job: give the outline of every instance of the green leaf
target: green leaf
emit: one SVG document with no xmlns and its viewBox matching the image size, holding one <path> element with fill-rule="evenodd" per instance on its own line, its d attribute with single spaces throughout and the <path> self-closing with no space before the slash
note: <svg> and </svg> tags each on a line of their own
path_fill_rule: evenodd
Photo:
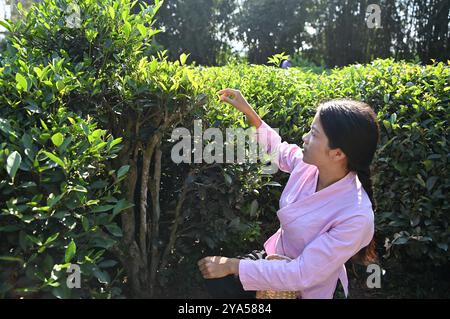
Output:
<svg viewBox="0 0 450 319">
<path fill-rule="evenodd" d="M 426 187 L 426 186 L 425 182 L 420 174 L 418 174 L 416 175 L 417 179 L 416 179 L 419 183 L 421 185 L 424 187 Z"/>
<path fill-rule="evenodd" d="M 182 55 L 181 53 L 180 59 L 181 65 L 184 65 L 186 62 L 189 55 L 186 55 L 184 52 Z"/>
<path fill-rule="evenodd" d="M 23 259 L 22 259 L 18 257 L 2 256 L 0 256 L 0 260 L 6 261 L 10 261 L 19 262 L 20 264 L 24 264 L 24 263 Z"/>
<path fill-rule="evenodd" d="M 44 246 L 49 244 L 57 239 L 59 235 L 59 232 L 51 236 L 45 241 Z"/>
<path fill-rule="evenodd" d="M 142 24 L 138 24 L 137 27 L 142 36 L 146 36 L 147 34 L 147 28 L 143 25 Z"/>
<path fill-rule="evenodd" d="M 22 160 L 20 153 L 19 153 L 16 151 L 15 151 L 9 155 L 7 159 L 7 161 L 6 170 L 13 180 L 20 165 Z"/>
<path fill-rule="evenodd" d="M 112 140 L 109 145 L 108 150 L 108 151 L 112 149 L 115 145 L 120 144 L 122 142 L 122 138 L 119 138 Z"/>
<path fill-rule="evenodd" d="M 161 30 L 159 30 L 151 29 L 150 34 L 149 32 L 149 37 L 151 37 L 163 31 Z"/>
<path fill-rule="evenodd" d="M 7 120 L 0 118 L 0 130 L 2 131 L 8 136 L 10 135 L 16 138 L 18 138 L 17 134 L 16 133 L 12 128 Z"/>
<path fill-rule="evenodd" d="M 40 118 L 40 122 L 43 128 L 48 131 L 48 127 L 45 122 L 41 119 Z"/>
<path fill-rule="evenodd" d="M 104 271 L 102 271 L 98 268 L 96 267 L 93 272 L 94 276 L 98 279 L 99 282 L 105 284 L 109 284 L 111 280 L 109 275 L 108 272 Z"/>
<path fill-rule="evenodd" d="M 12 31 L 12 27 L 11 26 L 8 22 L 8 21 L 5 20 L 3 21 L 0 20 L 0 25 L 4 27 L 10 32 Z"/>
<path fill-rule="evenodd" d="M 65 252 L 65 263 L 69 263 L 75 255 L 76 251 L 76 245 L 74 241 L 72 240 L 69 244 Z"/>
<path fill-rule="evenodd" d="M 113 235 L 117 237 L 122 237 L 123 235 L 121 228 L 116 224 L 108 224 L 110 225 L 105 225 L 105 226 L 109 232 Z"/>
<path fill-rule="evenodd" d="M 258 209 L 258 201 L 255 199 L 254 199 L 251 204 L 250 209 L 250 216 L 255 216 Z"/>
<path fill-rule="evenodd" d="M 94 207 L 92 210 L 92 212 L 96 212 L 95 213 L 108 211 L 114 208 L 116 206 L 112 205 L 104 205 L 106 206 L 102 206 Z"/>
<path fill-rule="evenodd" d="M 40 80 L 41 79 L 42 79 L 43 70 L 42 69 L 38 67 L 34 67 L 33 69 L 36 74 Z"/>
<path fill-rule="evenodd" d="M 65 83 L 61 80 L 60 80 L 56 82 L 56 87 L 58 91 L 62 91 L 65 87 Z"/>
<path fill-rule="evenodd" d="M 63 168 L 65 168 L 65 164 L 64 163 L 60 158 L 55 155 L 51 153 L 46 151 L 42 151 L 48 158 Z"/>
<path fill-rule="evenodd" d="M 28 235 L 27 233 L 26 238 L 27 240 L 33 243 L 34 243 L 39 246 L 42 246 L 42 243 L 40 239 L 32 235 Z"/>
<path fill-rule="evenodd" d="M 75 185 L 77 186 L 73 187 L 73 190 L 77 192 L 87 193 L 88 191 L 84 186 L 80 185 Z"/>
<path fill-rule="evenodd" d="M 63 196 L 63 194 L 60 194 L 56 196 L 55 197 L 54 193 L 50 193 L 47 200 L 47 204 L 49 207 L 53 207 L 56 203 L 60 201 Z"/>
<path fill-rule="evenodd" d="M 125 22 L 123 26 L 123 31 L 125 35 L 126 38 L 130 38 L 129 37 L 131 33 L 131 24 L 129 22 Z"/>
<path fill-rule="evenodd" d="M 158 62 L 155 58 L 155 60 L 151 60 L 153 61 L 149 64 L 150 68 L 150 74 L 154 73 L 157 70 L 158 66 Z"/>
<path fill-rule="evenodd" d="M 86 232 L 90 231 L 89 230 L 89 221 L 87 217 L 83 216 L 81 218 L 83 229 Z"/>
<path fill-rule="evenodd" d="M 98 151 L 107 145 L 107 142 L 102 142 L 96 145 L 95 146 L 92 150 L 94 151 Z"/>
<path fill-rule="evenodd" d="M 134 204 L 130 203 L 124 199 L 123 199 L 118 202 L 117 203 L 114 208 L 113 213 L 113 214 L 112 218 L 122 211 L 129 208 L 134 206 Z"/>
<path fill-rule="evenodd" d="M 391 243 L 398 245 L 402 245 L 407 243 L 408 242 L 408 238 L 404 237 L 400 237 L 398 238 L 392 241 L 394 242 Z"/>
<path fill-rule="evenodd" d="M 64 137 L 61 133 L 57 133 L 55 134 L 51 137 L 51 139 L 52 141 L 55 146 L 59 147 L 64 141 Z"/>
<path fill-rule="evenodd" d="M 18 73 L 16 75 L 16 88 L 20 91 L 28 91 L 28 84 L 27 80 L 22 74 Z"/>
<path fill-rule="evenodd" d="M 71 292 L 72 290 L 68 288 L 66 284 L 64 284 L 52 289 L 52 291 L 51 291 L 54 296 L 59 299 L 70 299 L 71 297 Z"/>
<path fill-rule="evenodd" d="M 433 161 L 432 160 L 428 160 L 428 159 L 421 162 L 424 164 L 426 171 L 428 171 L 432 168 L 433 164 Z"/>
<path fill-rule="evenodd" d="M 97 265 L 101 268 L 110 268 L 116 266 L 118 262 L 114 260 L 106 260 L 104 261 L 103 261 Z"/>
<path fill-rule="evenodd" d="M 271 181 L 271 182 L 266 183 L 262 186 L 272 186 L 277 187 L 281 187 L 283 186 L 279 183 L 275 181 Z"/>
<path fill-rule="evenodd" d="M 225 173 L 224 174 L 225 181 L 227 185 L 232 185 L 233 182 L 231 176 Z"/>
<path fill-rule="evenodd" d="M 114 19 L 115 17 L 115 11 L 113 7 L 108 7 L 108 12 L 111 18 Z"/>
<path fill-rule="evenodd" d="M 438 177 L 436 176 L 432 176 L 427 179 L 426 186 L 429 191 L 433 188 L 435 184 L 438 179 Z"/>
<path fill-rule="evenodd" d="M 91 243 L 93 247 L 100 247 L 106 249 L 108 249 L 112 247 L 116 242 L 117 241 L 112 239 L 106 238 L 102 238 L 96 237 L 98 238 L 94 238 Z"/>
<path fill-rule="evenodd" d="M 83 130 L 84 134 L 89 138 L 90 132 L 90 130 L 88 126 L 87 126 L 83 121 L 80 125 Z"/>
<path fill-rule="evenodd" d="M 15 232 L 21 229 L 20 226 L 16 225 L 7 225 L 5 226 L 0 226 L 0 232 Z"/>
<path fill-rule="evenodd" d="M 391 114 L 390 120 L 391 124 L 394 124 L 396 122 L 397 118 L 397 114 L 396 113 L 392 113 L 394 114 Z"/>
<path fill-rule="evenodd" d="M 130 166 L 128 165 L 124 165 L 126 166 L 123 166 L 118 170 L 117 177 L 119 179 L 125 175 L 126 175 L 129 170 Z"/>
</svg>

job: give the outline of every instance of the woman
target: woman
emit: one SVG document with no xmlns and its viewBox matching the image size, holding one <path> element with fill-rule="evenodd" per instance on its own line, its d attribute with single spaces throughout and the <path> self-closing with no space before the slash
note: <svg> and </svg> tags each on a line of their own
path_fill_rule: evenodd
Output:
<svg viewBox="0 0 450 319">
<path fill-rule="evenodd" d="M 244 113 L 252 126 L 256 127 L 258 142 L 268 152 L 276 152 L 275 161 L 281 171 L 291 173 L 280 199 L 280 208 L 277 214 L 280 221 L 280 229 L 265 242 L 263 251 L 236 258 L 216 256 L 203 258 L 197 263 L 206 283 L 207 289 L 214 298 L 253 298 L 256 290 L 297 291 L 298 298 L 333 298 L 339 278 L 347 298 L 348 286 L 345 264 L 349 259 L 366 265 L 376 261 L 374 238 L 374 204 L 370 168 L 379 139 L 379 128 L 374 111 L 366 103 L 345 99 L 328 101 L 319 105 L 309 132 L 303 136 L 303 149 L 296 145 L 281 142 L 281 137 L 261 119 L 238 90 L 226 89 L 219 91 L 220 101 L 228 103 Z M 290 257 L 293 261 L 279 260 L 264 260 L 265 255 L 278 254 Z"/>
</svg>

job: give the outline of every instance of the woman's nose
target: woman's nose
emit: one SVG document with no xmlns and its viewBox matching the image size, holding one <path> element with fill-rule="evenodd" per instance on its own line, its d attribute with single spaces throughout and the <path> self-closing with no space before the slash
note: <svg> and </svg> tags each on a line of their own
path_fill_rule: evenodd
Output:
<svg viewBox="0 0 450 319">
<path fill-rule="evenodd" d="M 303 135 L 302 139 L 304 143 L 304 144 L 308 144 L 308 139 L 309 133 Z"/>
</svg>

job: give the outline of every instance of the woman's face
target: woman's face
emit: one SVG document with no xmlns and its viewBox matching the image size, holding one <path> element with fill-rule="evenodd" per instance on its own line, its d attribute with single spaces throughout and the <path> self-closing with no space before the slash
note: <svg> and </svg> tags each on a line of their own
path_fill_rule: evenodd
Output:
<svg viewBox="0 0 450 319">
<path fill-rule="evenodd" d="M 328 139 L 325 134 L 319 119 L 319 112 L 316 112 L 316 114 L 310 128 L 310 131 L 302 137 L 304 143 L 303 148 L 303 161 L 308 164 L 314 165 L 319 167 L 330 164 L 334 155 L 335 150 L 330 150 L 328 146 Z"/>
</svg>

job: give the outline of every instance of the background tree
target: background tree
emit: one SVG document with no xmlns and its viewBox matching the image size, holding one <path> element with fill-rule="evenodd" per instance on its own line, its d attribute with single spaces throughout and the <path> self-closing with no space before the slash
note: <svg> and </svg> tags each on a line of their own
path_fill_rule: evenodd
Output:
<svg viewBox="0 0 450 319">
<path fill-rule="evenodd" d="M 234 20 L 237 30 L 236 38 L 244 43 L 248 51 L 248 58 L 251 63 L 266 63 L 268 58 L 273 55 L 282 51 L 291 54 L 302 45 L 302 41 L 305 36 L 305 24 L 309 12 L 309 8 L 312 3 L 311 1 L 281 0 L 282 1 L 258 0 L 244 0 Z"/>
<path fill-rule="evenodd" d="M 450 52 L 450 39 L 449 35 L 450 13 L 450 1 L 444 0 L 432 0 L 420 1 L 416 0 L 415 3 L 416 8 L 417 33 L 417 44 L 418 42 L 417 52 L 422 62 L 427 62 L 431 59 L 444 60 L 449 58 Z"/>
<path fill-rule="evenodd" d="M 168 50 L 168 55 L 169 59 L 175 59 L 183 53 L 190 53 L 189 62 L 195 61 L 197 64 L 206 65 L 215 65 L 220 52 L 229 49 L 229 39 L 231 35 L 232 20 L 229 18 L 235 7 L 235 1 L 217 0 L 177 0 L 173 1 L 166 1 L 158 14 L 156 26 L 163 31 L 155 37 L 155 42 Z M 146 0 L 145 2 L 151 3 L 152 1 Z"/>
</svg>

